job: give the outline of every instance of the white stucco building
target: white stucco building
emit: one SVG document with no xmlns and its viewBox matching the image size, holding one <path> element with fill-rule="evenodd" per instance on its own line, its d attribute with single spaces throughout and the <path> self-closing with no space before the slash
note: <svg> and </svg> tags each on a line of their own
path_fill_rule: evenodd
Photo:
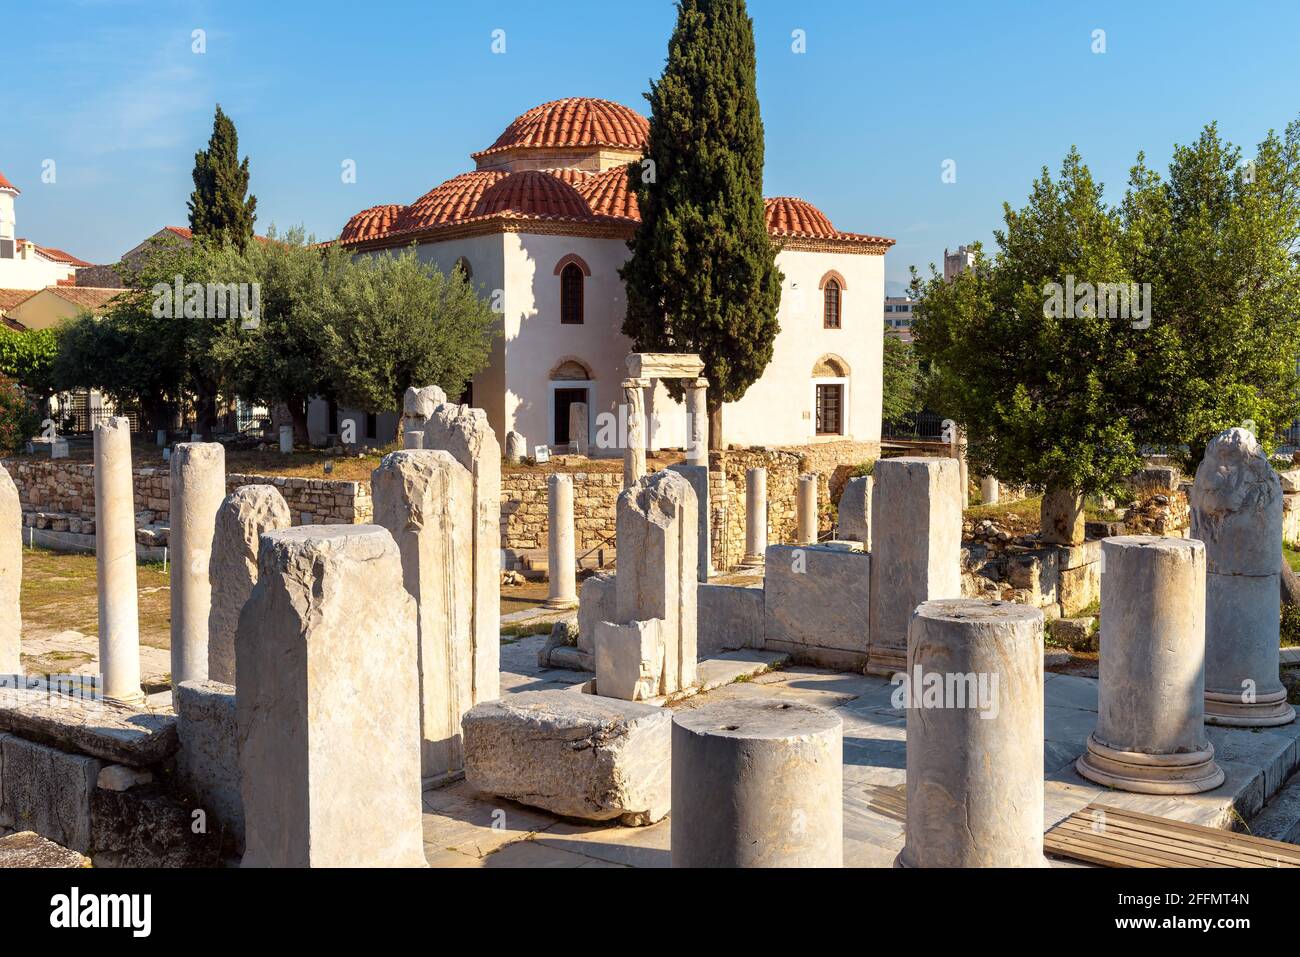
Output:
<svg viewBox="0 0 1300 957">
<path fill-rule="evenodd" d="M 626 244 L 639 220 L 635 196 L 627 188 L 626 164 L 642 157 L 649 121 L 626 106 L 598 99 L 572 98 L 545 103 L 516 118 L 490 147 L 472 155 L 477 168 L 442 183 L 411 204 L 375 206 L 351 217 L 338 241 L 358 254 L 416 246 L 419 257 L 448 272 L 460 263 L 478 289 L 500 309 L 501 330 L 488 367 L 473 380 L 470 401 L 485 410 L 499 438 L 512 429 L 524 435 L 530 447 L 569 443 L 569 403 L 587 402 L 590 439 L 595 440 L 599 413 L 618 414 L 630 342 L 621 332 L 626 300 L 618 269 L 630 255 Z M 778 334 L 771 365 L 741 400 L 723 407 L 724 440 L 730 444 L 788 445 L 847 438 L 875 442 L 880 437 L 883 259 L 893 240 L 837 230 L 823 213 L 802 199 L 780 197 L 766 200 L 767 226 L 780 251 L 776 262 L 784 275 Z M 683 446 L 685 416 L 673 408 L 661 386 L 647 411 L 660 413 L 650 447 Z"/>
<path fill-rule="evenodd" d="M 89 264 L 61 250 L 42 246 L 17 236 L 16 202 L 21 191 L 0 172 L 0 290 L 38 290 L 72 278 L 78 268 Z"/>
</svg>

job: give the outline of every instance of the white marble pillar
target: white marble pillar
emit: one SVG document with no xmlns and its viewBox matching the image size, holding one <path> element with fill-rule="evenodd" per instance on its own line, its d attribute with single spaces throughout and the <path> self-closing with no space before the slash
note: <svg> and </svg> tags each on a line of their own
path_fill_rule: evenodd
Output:
<svg viewBox="0 0 1300 957">
<path fill-rule="evenodd" d="M 172 688 L 184 681 L 203 681 L 208 679 L 208 646 L 212 588 L 210 569 L 217 514 L 226 496 L 224 447 L 218 443 L 179 443 L 174 447 L 170 467 L 170 540 L 172 563 L 170 572 Z"/>
<path fill-rule="evenodd" d="M 1111 788 L 1141 793 L 1188 794 L 1214 789 L 1225 779 L 1204 729 L 1204 687 L 1206 580 L 1205 547 L 1199 540 L 1151 536 L 1120 536 L 1102 541 L 1101 625 L 1097 724 L 1076 767 L 1081 776 Z"/>
<path fill-rule="evenodd" d="M 645 406 L 644 392 L 651 380 L 630 378 L 623 381 L 624 402 L 626 410 L 626 443 L 624 455 L 624 474 L 623 485 L 625 489 L 634 486 L 646 473 L 646 455 Z"/>
<path fill-rule="evenodd" d="M 473 588 L 472 560 L 475 522 L 471 473 L 447 451 L 411 450 L 387 454 L 371 476 L 375 524 L 390 530 L 402 558 L 403 584 L 417 604 L 417 666 L 419 678 L 421 740 L 421 775 L 428 787 L 463 769 L 462 719 L 474 703 Z"/>
<path fill-rule="evenodd" d="M 980 481 L 981 503 L 983 505 L 997 504 L 1000 496 L 1000 486 L 997 478 L 993 476 L 983 476 Z"/>
<path fill-rule="evenodd" d="M 577 606 L 576 578 L 576 558 L 573 501 L 573 480 L 569 474 L 553 473 L 548 476 L 548 596 L 544 607 L 555 609 L 569 609 Z"/>
<path fill-rule="evenodd" d="M 764 563 L 767 544 L 768 523 L 766 481 L 767 474 L 764 466 L 747 469 L 746 476 L 746 524 L 745 553 L 741 565 L 748 567 L 760 566 Z"/>
<path fill-rule="evenodd" d="M 951 458 L 904 457 L 878 460 L 873 472 L 871 583 L 868 673 L 888 676 L 904 670 L 906 665 L 908 625 L 914 609 L 925 601 L 961 597 L 961 507 L 959 462 Z"/>
<path fill-rule="evenodd" d="M 22 579 L 22 534 L 23 520 L 19 493 L 7 470 L 0 465 L 0 681 L 7 675 L 21 675 L 20 653 L 22 621 L 20 596 Z"/>
<path fill-rule="evenodd" d="M 1288 724 L 1296 719 L 1279 676 L 1280 615 L 1278 605 L 1282 551 L 1283 496 L 1280 480 L 1255 437 L 1246 429 L 1234 428 L 1219 434 L 1208 445 L 1190 494 L 1192 537 L 1205 543 L 1207 570 L 1205 695 L 1206 721 L 1212 724 L 1246 727 L 1264 727 Z"/>
<path fill-rule="evenodd" d="M 96 562 L 98 589 L 99 663 L 104 697 L 134 703 L 143 700 L 140 678 L 140 667 L 135 528 L 130 423 L 126 417 L 114 417 L 96 424 L 94 429 Z"/>
<path fill-rule="evenodd" d="M 292 425 L 281 425 L 279 428 L 279 449 L 282 454 L 292 454 L 294 449 L 294 429 Z"/>
<path fill-rule="evenodd" d="M 1044 867 L 1044 735 L 1043 616 L 1040 610 L 1019 604 L 956 598 L 921 603 L 910 621 L 906 672 L 902 684 L 907 710 L 906 843 L 896 862 L 905 868 Z"/>
<path fill-rule="evenodd" d="M 686 463 L 708 467 L 709 429 L 709 415 L 707 407 L 707 395 L 708 379 L 698 378 L 686 384 L 687 434 Z"/>
<path fill-rule="evenodd" d="M 838 506 L 837 537 L 842 540 L 862 542 L 866 551 L 871 551 L 871 503 L 874 484 L 872 476 L 860 476 L 847 479 Z"/>
<path fill-rule="evenodd" d="M 840 868 L 843 863 L 843 721 L 835 712 L 799 702 L 757 698 L 723 701 L 674 713 L 671 756 L 672 827 L 670 837 L 673 868 L 743 868 L 805 867 Z"/>
<path fill-rule="evenodd" d="M 797 490 L 797 521 L 796 544 L 815 544 L 818 540 L 819 527 L 818 516 L 818 477 L 816 473 L 808 473 L 799 475 Z"/>
<path fill-rule="evenodd" d="M 298 526 L 261 537 L 258 581 L 238 628 L 236 646 L 240 675 L 236 705 L 240 784 L 245 816 L 245 867 L 425 867 L 421 830 L 420 715 L 416 659 L 416 605 L 404 588 L 400 553 L 388 531 L 373 525 Z"/>
</svg>

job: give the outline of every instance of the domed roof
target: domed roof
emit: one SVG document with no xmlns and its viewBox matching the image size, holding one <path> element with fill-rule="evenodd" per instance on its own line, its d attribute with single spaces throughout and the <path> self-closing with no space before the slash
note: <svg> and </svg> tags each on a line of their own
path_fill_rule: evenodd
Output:
<svg viewBox="0 0 1300 957">
<path fill-rule="evenodd" d="M 16 192 L 16 193 L 21 191 L 7 179 L 1 171 L 0 173 L 0 189 L 7 189 Z"/>
<path fill-rule="evenodd" d="M 649 124 L 646 118 L 628 107 L 603 99 L 576 97 L 551 101 L 532 108 L 515 119 L 489 148 L 471 155 L 475 158 L 515 148 L 548 148 L 609 147 L 636 150 L 644 149 L 647 141 Z"/>
<path fill-rule="evenodd" d="M 784 235 L 804 237 L 834 238 L 839 235 L 826 215 L 809 202 L 796 197 L 774 197 L 765 199 L 765 220 L 769 232 L 775 235 Z"/>
<path fill-rule="evenodd" d="M 390 231 L 403 208 L 400 204 L 386 204 L 374 206 L 359 212 L 350 218 L 339 236 L 339 240 L 344 243 L 365 240 L 386 234 Z"/>
<path fill-rule="evenodd" d="M 628 187 L 628 172 L 626 166 L 616 166 L 597 174 L 593 175 L 576 185 L 577 190 L 585 198 L 593 214 L 616 217 L 639 221 L 640 214 L 636 196 Z"/>
<path fill-rule="evenodd" d="M 471 216 L 488 216 L 501 213 L 512 213 L 524 216 L 585 218 L 590 216 L 590 210 L 586 202 L 575 187 L 561 178 L 539 170 L 525 170 L 506 175 L 483 191 Z"/>
<path fill-rule="evenodd" d="M 499 170 L 484 170 L 461 174 L 444 182 L 401 211 L 393 226 L 393 232 L 426 228 L 462 220 L 471 216 L 485 190 L 508 174 Z"/>
</svg>

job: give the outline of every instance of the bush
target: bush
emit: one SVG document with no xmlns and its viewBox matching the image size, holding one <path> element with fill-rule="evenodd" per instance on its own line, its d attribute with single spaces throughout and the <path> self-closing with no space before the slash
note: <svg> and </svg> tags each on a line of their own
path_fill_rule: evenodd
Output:
<svg viewBox="0 0 1300 957">
<path fill-rule="evenodd" d="M 12 454 L 23 450 L 27 442 L 40 431 L 41 421 L 40 414 L 25 392 L 10 379 L 0 377 L 0 452 Z"/>
<path fill-rule="evenodd" d="M 1288 647 L 1300 646 L 1300 608 L 1284 603 L 1281 607 L 1281 636 L 1280 645 Z"/>
</svg>

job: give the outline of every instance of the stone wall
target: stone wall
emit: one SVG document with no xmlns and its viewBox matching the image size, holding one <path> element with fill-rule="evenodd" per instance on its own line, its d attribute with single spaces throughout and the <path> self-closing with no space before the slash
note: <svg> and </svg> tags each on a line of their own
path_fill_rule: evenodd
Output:
<svg viewBox="0 0 1300 957">
<path fill-rule="evenodd" d="M 517 553 L 546 549 L 548 508 L 547 493 L 547 471 L 503 471 L 501 483 L 501 548 Z M 574 503 L 575 546 L 579 556 L 609 538 L 608 549 L 613 550 L 617 498 L 622 489 L 622 471 L 599 472 L 574 470 L 570 472 L 573 480 Z"/>
<path fill-rule="evenodd" d="M 278 488 L 289 506 L 294 524 L 348 524 L 370 522 L 372 512 L 369 483 L 295 477 L 249 475 L 232 473 L 227 475 L 227 492 L 247 484 L 270 484 Z M 95 510 L 93 465 L 67 462 L 24 459 L 4 459 L 3 463 L 17 486 L 22 507 L 25 512 L 58 514 L 93 524 Z M 170 489 L 168 469 L 140 468 L 134 470 L 134 494 L 137 524 L 165 526 L 169 523 Z"/>
</svg>

